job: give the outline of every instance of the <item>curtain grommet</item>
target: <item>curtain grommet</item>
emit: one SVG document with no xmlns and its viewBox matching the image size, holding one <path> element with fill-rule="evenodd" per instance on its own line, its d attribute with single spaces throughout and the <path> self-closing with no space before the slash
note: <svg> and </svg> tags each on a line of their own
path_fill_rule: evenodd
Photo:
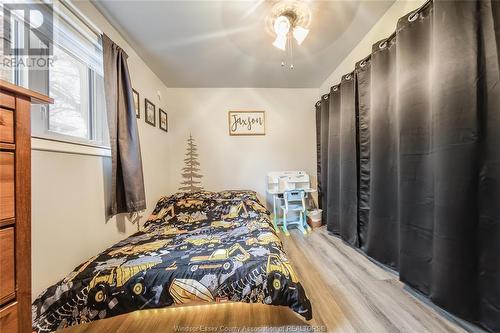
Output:
<svg viewBox="0 0 500 333">
<path fill-rule="evenodd" d="M 338 91 L 338 86 L 335 86 L 331 89 L 334 91 Z"/>
<path fill-rule="evenodd" d="M 350 80 L 351 78 L 351 74 L 347 74 L 345 77 L 345 80 Z"/>
<path fill-rule="evenodd" d="M 387 45 L 387 41 L 384 41 L 379 44 L 379 49 L 384 49 Z"/>
<path fill-rule="evenodd" d="M 363 68 L 363 66 L 364 68 L 366 64 L 366 60 L 365 62 L 364 60 L 360 62 L 359 66 Z"/>
<path fill-rule="evenodd" d="M 323 96 L 323 99 L 326 100 L 328 99 L 328 95 L 327 94 Z"/>
<path fill-rule="evenodd" d="M 418 17 L 419 15 L 418 11 L 417 11 L 413 13 L 408 16 L 408 21 L 411 22 L 415 21 Z"/>
</svg>

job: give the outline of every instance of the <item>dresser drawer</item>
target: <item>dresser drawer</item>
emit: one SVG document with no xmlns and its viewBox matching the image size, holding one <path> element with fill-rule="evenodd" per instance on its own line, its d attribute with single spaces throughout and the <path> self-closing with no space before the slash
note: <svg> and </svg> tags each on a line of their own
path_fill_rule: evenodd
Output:
<svg viewBox="0 0 500 333">
<path fill-rule="evenodd" d="M 14 143 L 14 111 L 2 108 L 0 108 L 0 142 Z"/>
<path fill-rule="evenodd" d="M 0 229 L 0 304 L 4 304 L 14 299 L 15 297 L 15 264 L 14 241 L 14 227 L 8 227 L 10 228 Z"/>
<path fill-rule="evenodd" d="M 3 91 L 0 91 L 0 107 L 8 108 L 10 109 L 14 109 L 15 107 L 15 97 L 12 95 Z"/>
<path fill-rule="evenodd" d="M 15 213 L 14 192 L 14 172 L 15 168 L 14 161 L 14 153 L 10 152 L 0 151 L 0 186 L 2 190 L 0 192 L 0 220 L 6 219 L 13 218 Z"/>
<path fill-rule="evenodd" d="M 17 308 L 17 303 L 12 303 L 0 309 L 0 332 L 10 333 L 14 333 L 18 331 Z"/>
</svg>

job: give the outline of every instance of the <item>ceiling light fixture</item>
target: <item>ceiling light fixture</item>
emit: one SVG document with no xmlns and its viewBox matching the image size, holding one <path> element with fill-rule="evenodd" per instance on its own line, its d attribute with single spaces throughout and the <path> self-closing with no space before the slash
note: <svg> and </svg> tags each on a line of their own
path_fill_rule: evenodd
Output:
<svg viewBox="0 0 500 333">
<path fill-rule="evenodd" d="M 296 0 L 281 0 L 273 8 L 272 14 L 268 18 L 268 22 L 272 24 L 272 32 L 275 36 L 275 41 L 271 44 L 275 47 L 285 52 L 281 65 L 283 67 L 288 63 L 290 69 L 294 69 L 293 60 L 293 48 L 295 41 L 299 46 L 304 42 L 309 32 L 308 26 L 309 27 L 311 19 L 311 14 L 309 8 L 304 2 Z"/>
<path fill-rule="evenodd" d="M 279 49 L 283 51 L 285 51 L 286 50 L 287 36 L 280 36 L 278 35 L 273 43 L 273 47 L 274 46 Z"/>
<path fill-rule="evenodd" d="M 274 42 L 273 41 L 273 46 L 284 51 L 286 50 L 286 45 L 290 28 L 290 20 L 285 16 L 279 16 L 275 21 L 274 26 L 274 30 L 276 34 L 276 38 Z"/>
<path fill-rule="evenodd" d="M 307 36 L 310 30 L 299 26 L 296 26 L 293 31 L 293 35 L 298 44 L 300 46 Z"/>
</svg>

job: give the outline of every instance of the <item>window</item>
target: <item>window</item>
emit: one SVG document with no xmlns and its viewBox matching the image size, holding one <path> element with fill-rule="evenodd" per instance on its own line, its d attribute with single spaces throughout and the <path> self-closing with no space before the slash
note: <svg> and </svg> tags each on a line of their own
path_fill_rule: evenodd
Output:
<svg viewBox="0 0 500 333">
<path fill-rule="evenodd" d="M 85 139 L 89 138 L 89 109 L 90 92 L 89 85 L 89 71 L 86 65 L 78 60 L 69 53 L 60 48 L 56 47 L 54 50 L 54 56 L 57 60 L 50 70 L 49 81 L 49 94 L 54 100 L 54 104 L 50 106 L 48 129 L 53 132 Z"/>
<path fill-rule="evenodd" d="M 54 104 L 47 106 L 33 105 L 32 116 L 32 136 L 102 146 L 109 146 L 109 138 L 106 119 L 105 107 L 102 50 L 101 37 L 94 32 L 75 13 L 74 7 L 64 1 L 54 1 L 52 8 L 47 6 L 47 10 L 52 10 L 53 24 L 53 32 L 52 41 L 53 51 L 47 66 L 42 68 L 25 66 L 17 64 L 11 73 L 11 80 L 15 83 L 51 96 L 54 100 Z M 23 17 L 11 15 L 11 43 L 18 47 L 26 44 L 22 31 L 23 23 Z M 36 42 L 36 38 L 30 38 L 30 45 Z"/>
</svg>

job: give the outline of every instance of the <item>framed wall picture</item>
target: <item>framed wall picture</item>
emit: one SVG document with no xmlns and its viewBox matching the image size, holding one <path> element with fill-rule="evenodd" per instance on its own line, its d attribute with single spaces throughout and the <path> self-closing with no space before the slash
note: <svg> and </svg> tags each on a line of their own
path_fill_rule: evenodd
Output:
<svg viewBox="0 0 500 333">
<path fill-rule="evenodd" d="M 257 135 L 265 135 L 265 111 L 229 111 L 228 116 L 229 134 L 232 136 Z"/>
<path fill-rule="evenodd" d="M 166 132 L 168 132 L 168 116 L 166 112 L 161 109 L 159 109 L 159 127 Z"/>
<path fill-rule="evenodd" d="M 150 101 L 146 98 L 145 99 L 145 122 L 153 126 L 156 126 L 156 112 L 155 105 Z"/>
<path fill-rule="evenodd" d="M 133 90 L 133 98 L 134 108 L 136 116 L 136 118 L 140 118 L 140 99 L 139 94 L 135 89 L 131 89 Z"/>
</svg>

